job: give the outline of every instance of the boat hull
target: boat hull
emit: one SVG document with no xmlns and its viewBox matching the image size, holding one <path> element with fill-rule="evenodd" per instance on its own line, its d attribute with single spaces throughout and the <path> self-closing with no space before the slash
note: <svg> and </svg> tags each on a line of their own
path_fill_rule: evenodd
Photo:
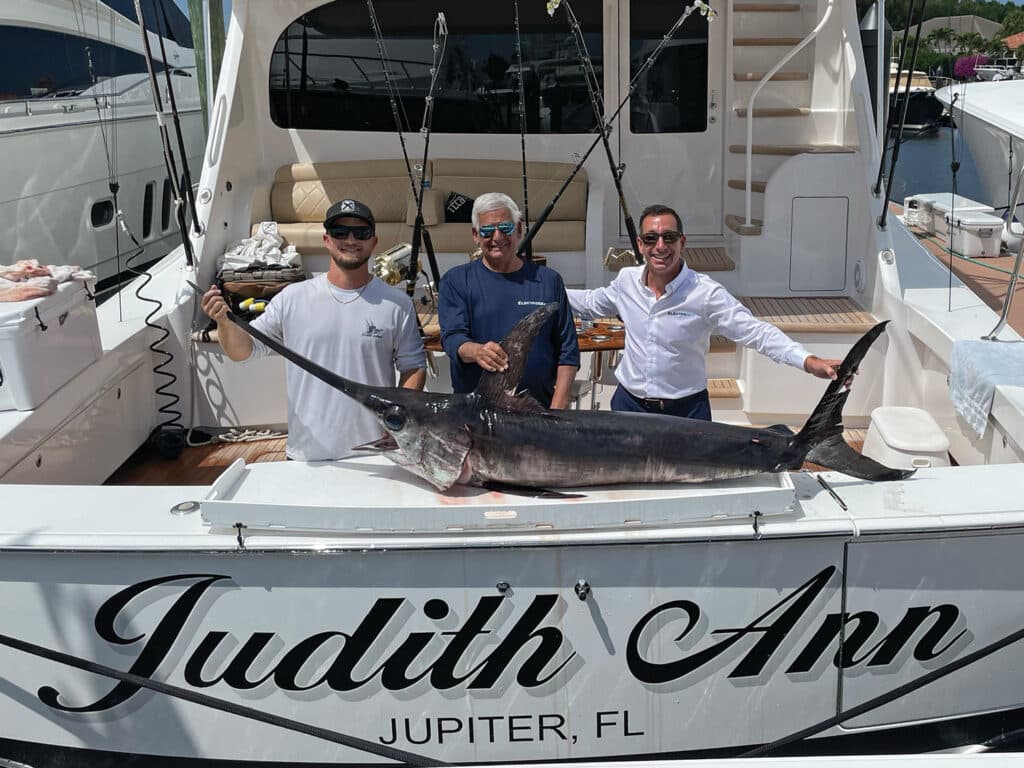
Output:
<svg viewBox="0 0 1024 768">
<path fill-rule="evenodd" d="M 448 763 L 727 755 L 765 744 L 893 689 L 1017 630 L 1024 594 L 1016 561 L 1024 530 L 992 534 L 908 535 L 900 538 L 840 537 L 537 547 L 284 552 L 136 553 L 6 552 L 0 567 L 5 634 L 201 694 Z M 0 733 L 0 757 L 31 763 L 62 757 L 86 764 L 143 755 L 179 760 L 226 759 L 258 762 L 351 763 L 388 762 L 373 754 L 76 670 L 5 647 L 0 650 L 6 700 Z M 794 748 L 799 753 L 918 752 L 996 737 L 1024 702 L 1020 647 L 1013 647 Z"/>
</svg>

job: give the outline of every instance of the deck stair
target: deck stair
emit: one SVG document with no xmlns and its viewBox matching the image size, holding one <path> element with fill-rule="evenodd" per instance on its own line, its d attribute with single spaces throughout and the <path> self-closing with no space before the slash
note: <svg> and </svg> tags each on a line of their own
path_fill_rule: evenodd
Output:
<svg viewBox="0 0 1024 768">
<path fill-rule="evenodd" d="M 750 98 L 761 79 L 812 30 L 817 22 L 817 0 L 797 2 L 754 1 L 736 2 L 733 6 L 733 80 L 731 112 L 729 116 L 726 203 L 726 228 L 745 237 L 759 237 L 763 230 L 763 220 L 765 194 L 772 175 L 788 158 L 804 154 L 850 152 L 851 148 L 820 140 L 831 134 L 828 114 L 816 112 L 811 105 L 812 74 L 818 41 L 813 41 L 785 64 L 780 72 L 774 74 L 759 93 L 752 112 L 754 144 L 752 148 L 753 159 L 750 183 L 752 222 L 746 224 L 746 133 Z"/>
<path fill-rule="evenodd" d="M 724 247 L 687 246 L 684 251 L 684 259 L 690 268 L 700 272 L 718 272 L 735 270 L 735 263 L 728 255 Z"/>
</svg>

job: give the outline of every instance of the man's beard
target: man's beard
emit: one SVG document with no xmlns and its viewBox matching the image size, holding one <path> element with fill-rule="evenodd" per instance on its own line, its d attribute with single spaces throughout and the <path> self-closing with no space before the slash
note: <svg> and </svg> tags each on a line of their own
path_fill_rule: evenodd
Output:
<svg viewBox="0 0 1024 768">
<path fill-rule="evenodd" d="M 371 257 L 371 253 L 364 256 L 359 256 L 341 251 L 336 254 L 332 253 L 331 257 L 335 264 L 341 269 L 345 271 L 352 271 L 360 269 L 363 265 L 367 263 Z"/>
</svg>

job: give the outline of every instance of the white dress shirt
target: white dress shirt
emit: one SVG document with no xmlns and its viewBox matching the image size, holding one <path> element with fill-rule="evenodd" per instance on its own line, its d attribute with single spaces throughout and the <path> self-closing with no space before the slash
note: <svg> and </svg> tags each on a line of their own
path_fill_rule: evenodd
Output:
<svg viewBox="0 0 1024 768">
<path fill-rule="evenodd" d="M 809 352 L 774 326 L 756 318 L 721 285 L 706 275 L 692 270 L 684 264 L 679 274 L 669 283 L 660 300 L 645 283 L 645 266 L 623 268 L 609 286 L 591 290 L 567 290 L 572 311 L 585 320 L 618 314 L 625 327 L 625 346 L 622 360 L 616 369 L 615 376 L 625 389 L 640 398 L 679 399 L 707 389 L 706 357 L 713 332 L 755 350 L 775 361 L 802 369 Z"/>
</svg>

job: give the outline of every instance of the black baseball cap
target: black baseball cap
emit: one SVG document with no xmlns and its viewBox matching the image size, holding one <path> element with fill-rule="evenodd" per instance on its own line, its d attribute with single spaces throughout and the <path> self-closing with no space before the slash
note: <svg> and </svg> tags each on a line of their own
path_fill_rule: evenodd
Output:
<svg viewBox="0 0 1024 768">
<path fill-rule="evenodd" d="M 359 201 L 351 199 L 344 199 L 332 205 L 327 212 L 324 221 L 324 225 L 325 229 L 331 226 L 334 220 L 341 217 L 353 217 L 358 218 L 364 221 L 372 227 L 375 227 L 375 220 L 372 212 L 368 206 Z"/>
</svg>

